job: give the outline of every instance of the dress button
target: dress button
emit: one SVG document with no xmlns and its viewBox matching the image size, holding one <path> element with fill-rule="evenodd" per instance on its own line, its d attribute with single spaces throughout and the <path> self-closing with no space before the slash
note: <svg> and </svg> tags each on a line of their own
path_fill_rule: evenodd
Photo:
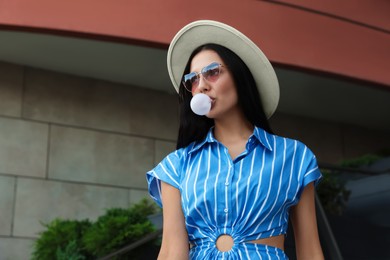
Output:
<svg viewBox="0 0 390 260">
<path fill-rule="evenodd" d="M 229 182 L 225 182 L 225 185 L 228 186 L 229 184 Z"/>
<path fill-rule="evenodd" d="M 228 209 L 226 207 L 224 210 L 225 213 L 228 213 Z"/>
</svg>

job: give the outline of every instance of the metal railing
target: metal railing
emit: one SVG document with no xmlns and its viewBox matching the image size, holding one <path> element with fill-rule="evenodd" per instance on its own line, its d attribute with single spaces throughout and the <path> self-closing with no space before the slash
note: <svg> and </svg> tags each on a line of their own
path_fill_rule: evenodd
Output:
<svg viewBox="0 0 390 260">
<path fill-rule="evenodd" d="M 327 217 L 320 200 L 317 194 L 315 199 L 316 201 L 317 220 L 318 230 L 321 242 L 321 245 L 325 255 L 327 256 L 326 259 L 338 260 L 342 260 L 343 258 L 340 250 Z"/>
</svg>

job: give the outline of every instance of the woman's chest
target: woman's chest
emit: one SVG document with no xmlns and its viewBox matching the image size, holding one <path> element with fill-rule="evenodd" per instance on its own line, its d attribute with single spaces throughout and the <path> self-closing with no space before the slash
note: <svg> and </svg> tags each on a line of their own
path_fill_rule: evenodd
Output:
<svg viewBox="0 0 390 260">
<path fill-rule="evenodd" d="M 184 176 L 181 183 L 182 201 L 185 212 L 190 215 L 193 209 L 204 214 L 210 214 L 211 211 L 216 216 L 224 217 L 230 214 L 235 216 L 249 207 L 254 208 L 268 208 L 272 205 L 272 208 L 279 208 L 284 205 L 291 203 L 295 199 L 296 191 L 296 181 L 290 167 L 283 165 L 276 160 L 270 160 L 264 153 L 251 154 L 249 153 L 235 161 L 231 161 L 230 156 L 223 156 L 219 155 L 218 160 L 212 160 L 213 158 L 207 156 L 191 164 Z"/>
</svg>

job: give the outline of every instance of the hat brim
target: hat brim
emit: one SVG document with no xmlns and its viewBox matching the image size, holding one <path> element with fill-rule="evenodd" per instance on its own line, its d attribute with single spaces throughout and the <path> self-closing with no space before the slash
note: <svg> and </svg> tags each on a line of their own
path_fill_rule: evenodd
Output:
<svg viewBox="0 0 390 260">
<path fill-rule="evenodd" d="M 175 36 L 171 42 L 168 50 L 167 61 L 168 72 L 171 80 L 178 93 L 185 67 L 193 51 L 198 47 L 202 45 L 211 43 L 221 45 L 229 49 L 238 55 L 245 63 L 251 72 L 253 76 L 257 86 L 266 116 L 270 118 L 275 111 L 279 101 L 279 86 L 275 71 L 267 58 L 255 43 L 239 31 L 228 25 L 216 21 L 206 20 L 200 20 L 191 23 L 182 28 Z"/>
</svg>

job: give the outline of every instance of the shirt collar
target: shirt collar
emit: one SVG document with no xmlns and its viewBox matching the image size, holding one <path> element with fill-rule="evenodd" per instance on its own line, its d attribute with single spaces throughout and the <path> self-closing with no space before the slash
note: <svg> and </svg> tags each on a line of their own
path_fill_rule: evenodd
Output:
<svg viewBox="0 0 390 260">
<path fill-rule="evenodd" d="M 258 127 L 255 127 L 254 130 L 254 132 L 252 136 L 256 137 L 259 142 L 266 148 L 271 151 L 273 150 L 271 145 L 270 142 L 272 139 L 272 134 L 269 133 L 263 129 Z"/>
<path fill-rule="evenodd" d="M 253 134 L 250 136 L 249 140 L 253 139 L 253 137 L 257 139 L 265 148 L 271 151 L 273 150 L 270 141 L 272 137 L 272 135 L 261 128 L 255 126 Z M 213 132 L 214 127 L 211 127 L 203 141 L 199 142 L 196 142 L 192 143 L 192 147 L 190 147 L 189 152 L 190 153 L 196 151 L 202 147 L 207 143 L 219 142 L 215 139 Z"/>
</svg>

